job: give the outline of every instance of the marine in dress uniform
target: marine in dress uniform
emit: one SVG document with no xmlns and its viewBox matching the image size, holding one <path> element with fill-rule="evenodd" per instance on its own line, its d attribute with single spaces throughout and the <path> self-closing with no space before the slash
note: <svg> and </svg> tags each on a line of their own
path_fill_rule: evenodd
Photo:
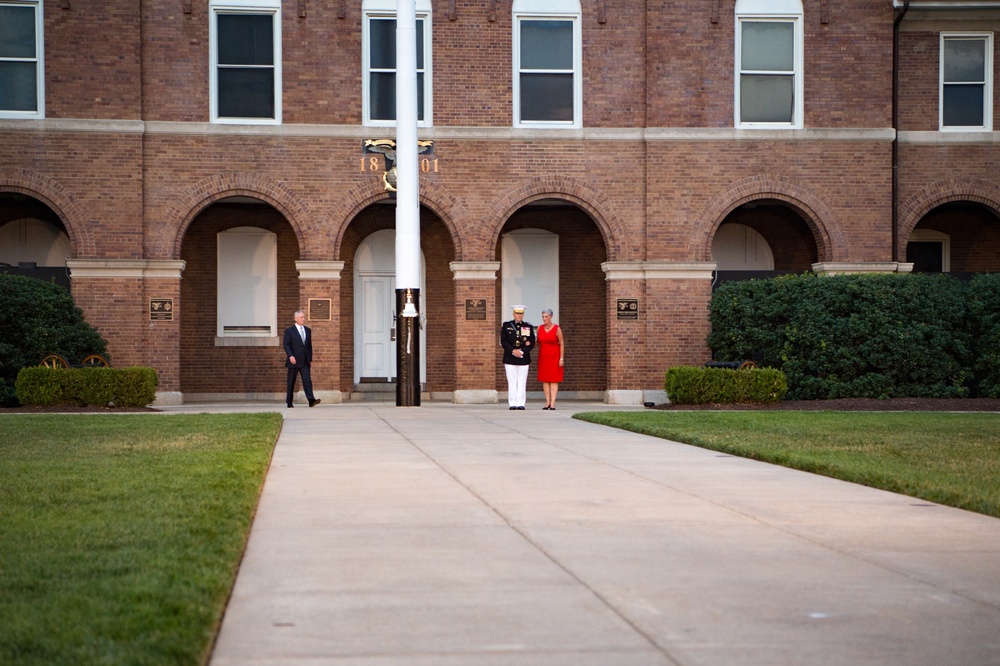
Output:
<svg viewBox="0 0 1000 666">
<path fill-rule="evenodd" d="M 512 307 L 513 319 L 502 324 L 500 332 L 500 342 L 504 350 L 503 358 L 508 384 L 508 401 L 510 410 L 524 410 L 526 399 L 526 386 L 531 359 L 530 354 L 535 345 L 535 328 L 529 323 L 524 321 L 525 305 L 516 305 Z"/>
</svg>

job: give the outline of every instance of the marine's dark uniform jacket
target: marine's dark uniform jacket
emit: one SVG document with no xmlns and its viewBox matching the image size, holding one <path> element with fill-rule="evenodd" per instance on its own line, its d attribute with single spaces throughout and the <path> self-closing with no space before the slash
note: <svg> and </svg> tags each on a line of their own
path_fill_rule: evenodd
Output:
<svg viewBox="0 0 1000 666">
<path fill-rule="evenodd" d="M 500 334 L 500 341 L 504 351 L 502 363 L 512 365 L 530 365 L 530 353 L 535 347 L 535 327 L 528 322 L 523 320 L 519 323 L 513 320 L 502 323 Z M 514 348 L 524 350 L 524 356 L 520 358 L 513 355 Z"/>
</svg>

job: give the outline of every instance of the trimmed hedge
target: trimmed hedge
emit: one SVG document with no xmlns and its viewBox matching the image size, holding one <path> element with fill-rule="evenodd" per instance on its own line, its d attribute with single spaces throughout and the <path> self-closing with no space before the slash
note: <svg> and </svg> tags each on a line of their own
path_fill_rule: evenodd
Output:
<svg viewBox="0 0 1000 666">
<path fill-rule="evenodd" d="M 969 286 L 949 276 L 913 274 L 819 276 L 810 274 L 722 284 L 713 295 L 710 318 L 713 329 L 707 341 L 717 359 L 753 358 L 759 365 L 776 367 L 786 372 L 789 399 L 830 399 L 848 397 L 966 397 L 974 385 L 973 364 L 977 354 L 982 360 L 982 376 L 1000 380 L 1000 362 L 982 357 L 982 345 L 975 344 L 970 309 L 995 307 L 998 282 L 981 283 L 978 304 L 974 308 Z M 987 316 L 981 313 L 982 327 L 989 329 Z M 990 330 L 1000 333 L 996 321 Z"/>
<path fill-rule="evenodd" d="M 978 396 L 996 398 L 1000 397 L 1000 274 L 985 274 L 976 276 L 968 287 L 969 293 L 968 303 L 971 327 L 974 340 L 974 369 L 976 377 Z"/>
<path fill-rule="evenodd" d="M 685 366 L 669 368 L 665 377 L 665 389 L 670 402 L 677 404 L 772 402 L 780 401 L 787 393 L 787 383 L 784 375 L 781 371 L 769 368 L 755 368 L 739 370 Z"/>
<path fill-rule="evenodd" d="M 142 367 L 118 368 L 90 367 L 67 369 L 35 366 L 22 369 L 18 374 L 16 382 L 17 397 L 23 405 L 58 405 L 134 407 L 148 406 L 155 401 L 158 376 L 154 368 Z"/>
<path fill-rule="evenodd" d="M 99 333 L 85 321 L 81 310 L 76 307 L 70 293 L 59 285 L 19 275 L 0 274 L 0 404 L 9 405 L 16 404 L 15 382 L 20 369 L 39 364 L 44 357 L 50 354 L 58 354 L 72 362 L 78 362 L 92 354 L 107 356 L 107 345 Z"/>
</svg>

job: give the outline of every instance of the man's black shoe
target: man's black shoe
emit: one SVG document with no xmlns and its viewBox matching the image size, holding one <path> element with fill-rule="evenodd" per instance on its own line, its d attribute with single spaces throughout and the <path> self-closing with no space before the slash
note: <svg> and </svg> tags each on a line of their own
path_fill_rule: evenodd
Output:
<svg viewBox="0 0 1000 666">
<path fill-rule="evenodd" d="M 317 399 L 309 401 L 309 407 L 313 407 L 321 402 L 321 399 Z"/>
<path fill-rule="evenodd" d="M 295 406 L 291 404 L 289 404 L 288 403 L 287 408 L 292 408 Z"/>
<path fill-rule="evenodd" d="M 523 406 L 518 406 L 517 409 L 520 410 L 525 410 L 525 407 Z"/>
<path fill-rule="evenodd" d="M 514 406 L 510 406 L 509 409 L 510 410 L 515 410 L 518 408 Z"/>
</svg>

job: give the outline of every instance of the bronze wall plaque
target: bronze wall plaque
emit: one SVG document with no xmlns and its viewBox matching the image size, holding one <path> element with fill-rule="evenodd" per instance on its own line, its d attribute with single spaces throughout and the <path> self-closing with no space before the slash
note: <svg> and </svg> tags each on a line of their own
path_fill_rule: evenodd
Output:
<svg viewBox="0 0 1000 666">
<path fill-rule="evenodd" d="M 173 298 L 162 298 L 160 299 L 150 298 L 149 317 L 150 321 L 173 321 Z"/>
<path fill-rule="evenodd" d="M 638 311 L 639 313 L 638 299 L 617 299 L 617 320 L 638 320 Z"/>
<path fill-rule="evenodd" d="M 309 299 L 308 304 L 308 318 L 312 321 L 331 321 L 332 317 L 332 299 Z"/>
<path fill-rule="evenodd" d="M 468 321 L 485 321 L 487 318 L 487 312 L 486 299 L 465 299 L 465 319 Z"/>
</svg>

